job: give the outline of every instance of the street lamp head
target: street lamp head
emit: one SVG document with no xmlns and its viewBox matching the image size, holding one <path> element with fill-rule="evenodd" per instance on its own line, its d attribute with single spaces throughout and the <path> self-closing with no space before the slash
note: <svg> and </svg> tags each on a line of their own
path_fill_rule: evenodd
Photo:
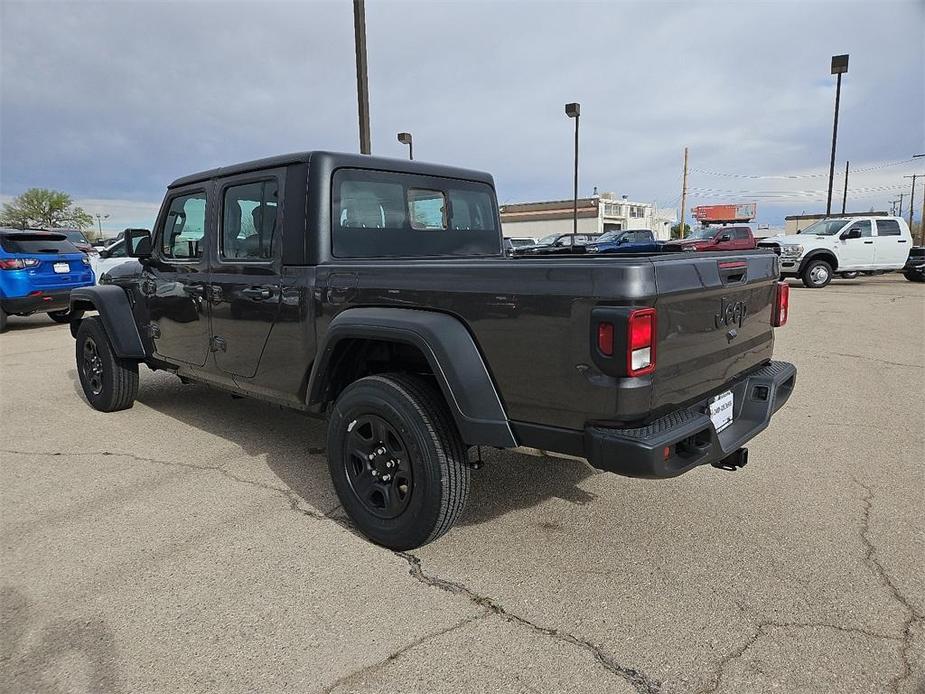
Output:
<svg viewBox="0 0 925 694">
<path fill-rule="evenodd" d="M 577 118 L 580 114 L 580 103 L 569 103 L 565 105 L 565 111 L 566 115 L 570 118 Z"/>
<path fill-rule="evenodd" d="M 848 71 L 849 54 L 833 56 L 831 60 L 831 75 L 840 74 L 849 72 Z"/>
<path fill-rule="evenodd" d="M 412 137 L 411 133 L 405 132 L 401 132 L 397 134 L 397 138 L 400 143 L 408 145 L 412 144 Z"/>
</svg>

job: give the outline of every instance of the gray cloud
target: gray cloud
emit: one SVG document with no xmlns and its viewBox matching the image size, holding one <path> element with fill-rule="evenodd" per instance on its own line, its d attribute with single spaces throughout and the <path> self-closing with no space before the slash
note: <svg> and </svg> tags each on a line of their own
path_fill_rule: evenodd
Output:
<svg viewBox="0 0 925 694">
<path fill-rule="evenodd" d="M 862 163 L 903 160 L 925 148 L 925 4 L 920 2 L 684 3 L 367 2 L 373 152 L 404 157 L 394 133 L 410 129 L 418 157 L 493 171 L 503 201 L 569 197 L 571 189 L 571 130 L 562 105 L 574 99 L 582 103 L 582 191 L 595 185 L 640 199 L 678 204 L 682 147 L 690 146 L 693 166 L 703 170 L 765 174 L 824 170 L 827 165 L 834 91 L 827 64 L 832 53 L 850 52 L 852 65 L 844 83 L 838 159 Z M 57 187 L 79 197 L 157 200 L 169 180 L 195 170 L 281 152 L 315 148 L 355 150 L 357 139 L 351 3 L 116 2 L 55 4 L 3 2 L 0 28 L 0 193 L 11 195 L 33 185 Z M 694 173 L 690 184 L 698 191 L 817 191 L 783 201 L 762 197 L 762 216 L 769 221 L 799 209 L 818 209 L 825 178 L 782 185 L 780 181 L 723 179 Z M 857 176 L 858 206 L 883 205 L 893 192 L 866 190 L 893 181 L 898 188 L 912 165 Z M 713 193 L 696 193 L 691 204 L 723 201 Z"/>
</svg>

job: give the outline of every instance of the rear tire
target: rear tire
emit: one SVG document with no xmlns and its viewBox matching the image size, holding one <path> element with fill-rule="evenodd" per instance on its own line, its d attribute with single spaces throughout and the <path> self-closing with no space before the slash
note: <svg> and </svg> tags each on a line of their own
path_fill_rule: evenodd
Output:
<svg viewBox="0 0 925 694">
<path fill-rule="evenodd" d="M 905 278 L 909 281 L 914 282 L 925 282 L 925 273 L 913 271 L 907 271 L 903 273 Z"/>
<path fill-rule="evenodd" d="M 4 309 L 0 306 L 0 332 L 4 332 L 6 330 L 7 322 L 7 314 Z"/>
<path fill-rule="evenodd" d="M 328 426 L 328 465 L 336 491 L 343 507 L 360 531 L 373 542 L 394 550 L 409 550 L 431 542 L 446 532 L 462 513 L 469 492 L 470 472 L 466 457 L 466 450 L 445 403 L 437 390 L 424 378 L 403 374 L 384 374 L 362 378 L 349 385 L 337 399 Z"/>
<path fill-rule="evenodd" d="M 859 276 L 859 272 L 855 271 L 850 271 L 852 272 L 847 272 L 839 273 L 839 275 L 842 279 L 851 280 L 856 278 Z"/>
<path fill-rule="evenodd" d="M 69 323 L 73 320 L 78 320 L 83 317 L 84 311 L 80 310 L 70 311 L 72 310 L 64 310 L 58 311 L 49 312 L 48 315 L 52 320 L 58 323 Z"/>
<path fill-rule="evenodd" d="M 99 411 L 110 412 L 131 408 L 137 394 L 138 386 L 138 362 L 117 357 L 113 351 L 107 335 L 98 316 L 93 316 L 81 321 L 76 340 L 76 358 L 78 374 L 83 391 L 90 405 Z"/>
<path fill-rule="evenodd" d="M 831 281 L 833 272 L 831 266 L 828 262 L 821 260 L 811 260 L 807 264 L 802 273 L 801 278 L 804 285 L 808 288 L 822 288 L 828 285 Z"/>
</svg>

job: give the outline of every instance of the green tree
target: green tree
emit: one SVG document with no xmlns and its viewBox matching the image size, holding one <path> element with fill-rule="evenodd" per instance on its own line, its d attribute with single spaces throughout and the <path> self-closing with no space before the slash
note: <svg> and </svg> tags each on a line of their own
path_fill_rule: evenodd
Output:
<svg viewBox="0 0 925 694">
<path fill-rule="evenodd" d="M 93 222 L 92 216 L 79 207 L 74 206 L 72 199 L 67 193 L 41 188 L 33 188 L 26 191 L 8 203 L 4 203 L 0 215 L 0 225 L 19 229 L 32 228 L 56 228 L 69 227 L 84 229 L 92 226 Z"/>
<path fill-rule="evenodd" d="M 679 223 L 672 226 L 670 236 L 671 239 L 676 239 L 680 238 L 680 223 Z M 690 234 L 691 228 L 689 224 L 685 223 L 684 226 L 684 236 L 686 237 Z"/>
</svg>

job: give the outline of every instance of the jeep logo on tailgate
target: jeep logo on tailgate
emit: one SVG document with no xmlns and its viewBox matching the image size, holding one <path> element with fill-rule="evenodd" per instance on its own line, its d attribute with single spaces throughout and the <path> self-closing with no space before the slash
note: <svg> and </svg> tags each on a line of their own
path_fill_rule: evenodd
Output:
<svg viewBox="0 0 925 694">
<path fill-rule="evenodd" d="M 722 326 L 730 327 L 735 326 L 741 327 L 747 315 L 748 311 L 747 305 L 742 301 L 737 301 L 731 302 L 725 296 L 721 300 L 720 311 L 714 317 L 716 329 Z"/>
</svg>

